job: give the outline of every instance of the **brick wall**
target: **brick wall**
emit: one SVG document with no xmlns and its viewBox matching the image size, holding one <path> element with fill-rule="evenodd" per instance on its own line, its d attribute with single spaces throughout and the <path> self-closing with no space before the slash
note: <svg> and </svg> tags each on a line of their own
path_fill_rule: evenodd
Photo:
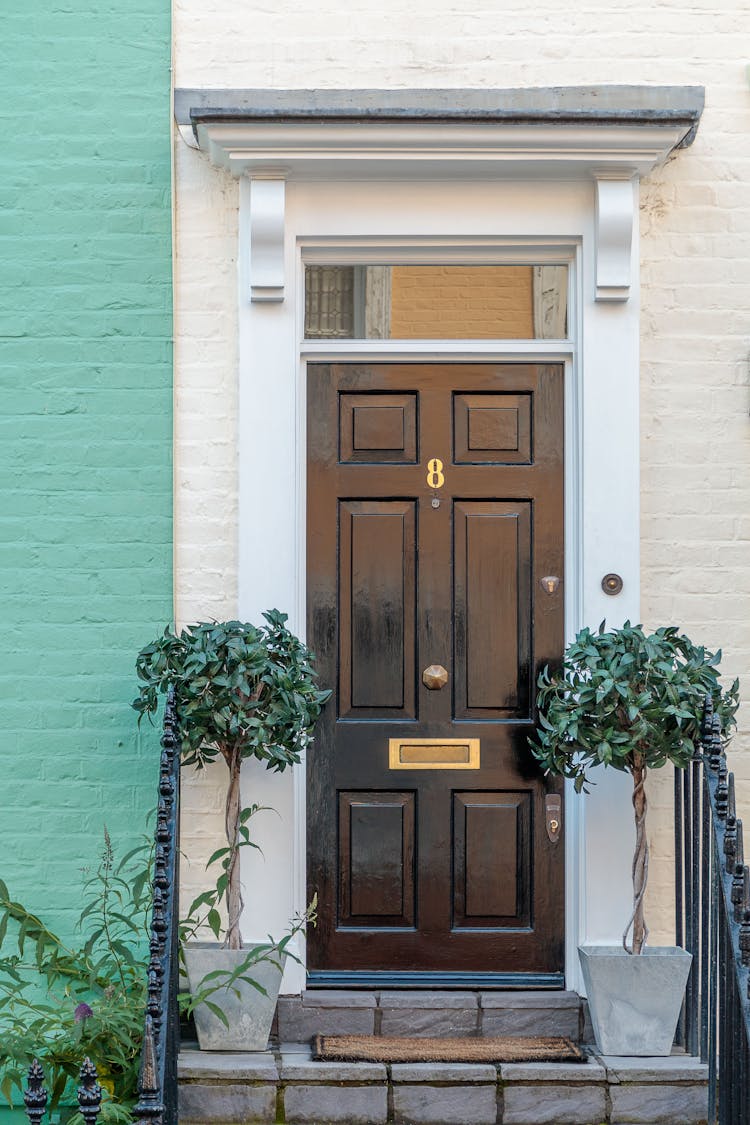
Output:
<svg viewBox="0 0 750 1125">
<path fill-rule="evenodd" d="M 175 12 L 177 86 L 284 87 L 539 86 L 598 83 L 703 84 L 708 98 L 697 140 L 642 184 L 642 615 L 647 626 L 673 621 L 710 646 L 723 646 L 726 673 L 744 676 L 750 700 L 750 432 L 748 382 L 748 337 L 750 333 L 750 100 L 746 74 L 747 7 L 744 0 L 729 0 L 721 6 L 616 1 L 603 7 L 590 1 L 484 4 L 471 0 L 419 0 L 375 6 L 362 0 L 292 0 L 282 7 L 265 1 L 246 9 L 232 0 L 179 0 Z M 234 603 L 236 508 L 234 391 L 222 392 L 236 377 L 236 341 L 231 322 L 236 294 L 232 259 L 219 252 L 224 239 L 235 246 L 237 189 L 197 153 L 183 150 L 178 167 L 178 225 L 183 207 L 191 206 L 190 229 L 182 228 L 181 253 L 201 256 L 201 299 L 222 312 L 223 320 L 196 321 L 197 295 L 179 284 L 177 311 L 181 354 L 210 354 L 211 364 L 203 373 L 178 365 L 179 386 L 207 389 L 206 445 L 177 442 L 178 480 L 184 482 L 177 537 L 189 543 L 203 505 L 210 507 L 213 571 L 206 579 L 183 552 L 177 574 L 178 596 L 190 615 Z M 672 923 L 671 781 L 665 770 L 652 778 L 650 830 L 653 849 L 650 911 L 654 940 L 668 940 Z M 744 803 L 750 808 L 750 756 L 743 736 L 733 755 Z M 210 834 L 217 824 L 209 815 L 193 832 Z M 214 467 L 221 466 L 226 491 L 216 493 Z M 750 707 L 745 703 L 740 724 L 747 729 Z"/>
<path fill-rule="evenodd" d="M 533 338 L 532 266 L 475 267 L 397 266 L 392 269 L 391 318 L 391 337 L 396 338 Z"/>
<path fill-rule="evenodd" d="M 146 728 L 138 735 L 129 703 L 134 694 L 134 653 L 171 618 L 171 239 L 169 118 L 170 18 L 166 0 L 60 4 L 30 0 L 3 14 L 5 132 L 3 141 L 0 382 L 3 402 L 0 445 L 0 582 L 3 630 L 0 684 L 2 782 L 0 804 L 0 875 L 16 895 L 71 935 L 82 865 L 97 863 L 105 820 L 122 853 L 141 832 L 155 794 L 157 738 Z"/>
</svg>

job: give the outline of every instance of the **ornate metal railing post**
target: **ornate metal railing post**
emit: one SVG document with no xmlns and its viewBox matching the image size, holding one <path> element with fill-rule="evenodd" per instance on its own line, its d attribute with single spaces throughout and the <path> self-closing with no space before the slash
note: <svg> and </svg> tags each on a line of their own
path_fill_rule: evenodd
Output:
<svg viewBox="0 0 750 1125">
<path fill-rule="evenodd" d="M 35 1058 L 29 1068 L 27 1080 L 27 1087 L 24 1091 L 23 1096 L 26 1114 L 30 1121 L 31 1125 L 40 1125 L 45 1113 L 49 1095 L 44 1083 L 44 1074 L 39 1060 Z"/>
<path fill-rule="evenodd" d="M 86 1057 L 80 1071 L 80 1084 L 77 1091 L 77 1098 L 81 1114 L 84 1119 L 85 1125 L 96 1125 L 97 1118 L 101 1110 L 102 1094 L 102 1088 L 98 1081 L 98 1077 L 96 1068 L 88 1057 Z"/>
</svg>

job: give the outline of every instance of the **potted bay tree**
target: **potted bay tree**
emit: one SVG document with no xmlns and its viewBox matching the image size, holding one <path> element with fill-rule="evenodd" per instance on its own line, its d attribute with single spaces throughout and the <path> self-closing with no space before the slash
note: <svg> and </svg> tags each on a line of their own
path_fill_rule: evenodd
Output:
<svg viewBox="0 0 750 1125">
<path fill-rule="evenodd" d="M 162 636 L 142 649 L 136 661 L 140 692 L 132 705 L 142 718 L 157 711 L 160 696 L 173 686 L 177 711 L 182 764 L 199 770 L 220 757 L 227 766 L 224 827 L 227 842 L 212 854 L 206 867 L 219 871 L 215 883 L 194 900 L 180 930 L 184 940 L 211 929 L 217 942 L 182 940 L 191 995 L 186 1009 L 194 1014 L 200 1044 L 203 1049 L 258 1050 L 266 1046 L 289 942 L 313 916 L 314 906 L 281 938 L 247 947 L 239 931 L 243 905 L 240 872 L 240 850 L 256 846 L 251 839 L 249 822 L 259 805 L 242 806 L 240 782 L 242 762 L 252 757 L 278 773 L 298 763 L 309 742 L 313 725 L 331 692 L 318 689 L 309 649 L 286 628 L 287 616 L 275 609 L 264 614 L 265 624 L 259 627 L 236 621 L 195 624 L 176 633 L 168 626 Z"/>
<path fill-rule="evenodd" d="M 648 636 L 640 626 L 626 622 L 622 628 L 606 630 L 604 621 L 596 632 L 585 627 L 566 650 L 560 670 L 543 669 L 538 681 L 538 728 L 530 740 L 532 752 L 547 771 L 573 780 L 576 793 L 588 792 L 590 770 L 602 765 L 631 775 L 636 844 L 632 863 L 633 907 L 620 946 L 580 946 L 579 952 L 598 1048 L 607 1055 L 669 1055 L 692 956 L 678 947 L 656 948 L 648 947 L 644 905 L 648 874 L 649 850 L 646 829 L 646 780 L 648 772 L 671 762 L 678 769 L 688 765 L 700 736 L 705 697 L 710 696 L 724 736 L 731 729 L 738 704 L 738 683 L 722 691 L 717 670 L 721 656 L 693 643 L 675 627 L 665 627 Z"/>
</svg>

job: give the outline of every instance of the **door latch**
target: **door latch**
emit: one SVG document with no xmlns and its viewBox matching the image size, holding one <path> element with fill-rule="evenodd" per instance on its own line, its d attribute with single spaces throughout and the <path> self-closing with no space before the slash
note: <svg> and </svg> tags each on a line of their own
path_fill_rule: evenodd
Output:
<svg viewBox="0 0 750 1125">
<path fill-rule="evenodd" d="M 557 844 L 560 839 L 562 824 L 562 797 L 558 794 L 549 794 L 545 798 L 546 832 L 551 843 Z"/>
</svg>

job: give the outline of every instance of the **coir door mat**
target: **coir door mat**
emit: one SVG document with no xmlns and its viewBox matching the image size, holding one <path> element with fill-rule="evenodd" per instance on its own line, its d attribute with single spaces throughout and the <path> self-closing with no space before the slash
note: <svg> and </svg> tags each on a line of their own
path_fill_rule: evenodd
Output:
<svg viewBox="0 0 750 1125">
<path fill-rule="evenodd" d="M 534 1062 L 585 1062 L 586 1056 L 571 1040 L 561 1037 L 422 1038 L 416 1037 L 335 1036 L 318 1035 L 313 1040 L 313 1058 L 319 1061 L 360 1061 L 390 1063 L 404 1062 L 487 1063 Z"/>
</svg>

